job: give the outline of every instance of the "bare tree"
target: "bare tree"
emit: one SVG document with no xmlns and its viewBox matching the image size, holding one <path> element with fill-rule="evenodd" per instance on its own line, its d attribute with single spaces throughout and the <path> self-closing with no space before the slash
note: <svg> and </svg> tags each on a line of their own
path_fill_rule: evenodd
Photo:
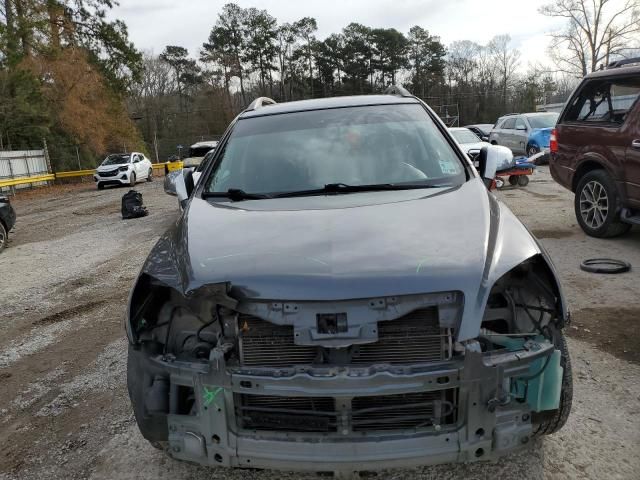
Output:
<svg viewBox="0 0 640 480">
<path fill-rule="evenodd" d="M 509 87 L 512 83 L 519 64 L 520 52 L 516 49 L 511 49 L 509 45 L 511 41 L 510 35 L 498 35 L 492 39 L 489 45 L 489 49 L 494 60 L 498 78 L 500 79 L 502 88 L 503 109 L 507 107 L 507 99 Z"/>
<path fill-rule="evenodd" d="M 560 70 L 582 76 L 591 71 L 595 71 L 601 63 L 608 64 L 612 57 L 624 56 L 625 52 L 633 49 L 633 42 L 637 42 L 640 32 L 640 0 L 557 0 L 542 7 L 539 13 L 551 17 L 568 19 L 567 25 L 561 30 L 552 34 L 552 41 L 550 47 L 552 57 Z"/>
</svg>

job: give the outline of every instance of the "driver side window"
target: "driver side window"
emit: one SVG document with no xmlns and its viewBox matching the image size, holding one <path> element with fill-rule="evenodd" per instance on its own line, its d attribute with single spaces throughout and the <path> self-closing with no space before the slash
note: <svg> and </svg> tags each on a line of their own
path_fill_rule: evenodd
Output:
<svg viewBox="0 0 640 480">
<path fill-rule="evenodd" d="M 502 126 L 503 129 L 514 129 L 515 127 L 515 118 L 510 118 L 506 120 L 505 121 Z"/>
</svg>

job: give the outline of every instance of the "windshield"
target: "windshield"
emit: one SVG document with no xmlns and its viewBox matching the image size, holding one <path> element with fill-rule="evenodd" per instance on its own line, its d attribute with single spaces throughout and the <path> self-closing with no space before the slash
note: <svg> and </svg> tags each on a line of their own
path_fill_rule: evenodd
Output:
<svg viewBox="0 0 640 480">
<path fill-rule="evenodd" d="M 548 114 L 532 116 L 527 117 L 530 124 L 532 128 L 552 128 L 556 125 L 559 115 L 558 113 L 550 113 Z"/>
<path fill-rule="evenodd" d="M 218 164 L 206 183 L 205 193 L 225 192 L 233 188 L 252 193 L 280 193 L 322 188 L 327 184 L 343 183 L 351 186 L 395 183 L 405 183 L 431 185 L 458 185 L 466 180 L 463 164 L 420 104 L 369 106 L 320 110 L 241 119 L 235 127 Z"/>
<path fill-rule="evenodd" d="M 451 133 L 458 143 L 463 144 L 477 143 L 482 141 L 474 133 L 469 130 L 451 130 Z"/>
<path fill-rule="evenodd" d="M 126 164 L 130 163 L 131 155 L 129 154 L 111 154 L 105 159 L 101 165 L 106 166 L 111 165 Z"/>
</svg>

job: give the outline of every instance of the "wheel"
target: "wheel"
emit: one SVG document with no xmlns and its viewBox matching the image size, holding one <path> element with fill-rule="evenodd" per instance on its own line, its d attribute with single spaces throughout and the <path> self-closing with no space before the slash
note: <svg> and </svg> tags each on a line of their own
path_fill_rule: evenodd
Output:
<svg viewBox="0 0 640 480">
<path fill-rule="evenodd" d="M 102 183 L 97 183 L 97 189 L 99 190 L 103 190 L 104 188 L 104 184 Z"/>
<path fill-rule="evenodd" d="M 560 363 L 563 368 L 563 372 L 561 389 L 559 406 L 557 410 L 541 412 L 533 412 L 532 417 L 533 431 L 536 436 L 552 434 L 560 430 L 565 424 L 571 411 L 573 394 L 572 368 L 568 349 L 564 335 L 562 331 L 556 331 L 554 335 L 554 342 L 555 346 L 561 353 Z"/>
<path fill-rule="evenodd" d="M 8 241 L 8 233 L 6 228 L 2 222 L 0 222 L 0 252 L 6 248 Z"/>
<path fill-rule="evenodd" d="M 526 154 L 527 152 L 527 157 L 531 157 L 541 151 L 538 147 L 534 145 L 531 145 L 527 147 L 527 149 Z"/>
<path fill-rule="evenodd" d="M 153 180 L 153 170 L 151 167 L 148 171 L 147 182 L 152 182 Z"/>
<path fill-rule="evenodd" d="M 574 205 L 577 220 L 583 230 L 587 235 L 600 238 L 606 238 L 620 235 L 628 231 L 632 226 L 620 221 L 620 212 L 621 208 L 619 195 L 613 180 L 605 170 L 598 169 L 587 172 L 579 181 L 575 192 Z"/>
<path fill-rule="evenodd" d="M 136 182 L 136 174 L 134 173 L 132 173 L 130 177 L 130 186 L 135 186 Z"/>
<path fill-rule="evenodd" d="M 518 176 L 514 175 L 510 175 L 508 178 L 509 184 L 513 186 L 516 186 L 518 183 Z"/>
<path fill-rule="evenodd" d="M 526 175 L 520 175 L 518 176 L 517 177 L 517 181 L 518 185 L 522 187 L 526 187 L 529 183 L 529 177 Z"/>
<path fill-rule="evenodd" d="M 491 145 L 498 145 L 497 141 L 493 140 L 491 141 Z"/>
</svg>

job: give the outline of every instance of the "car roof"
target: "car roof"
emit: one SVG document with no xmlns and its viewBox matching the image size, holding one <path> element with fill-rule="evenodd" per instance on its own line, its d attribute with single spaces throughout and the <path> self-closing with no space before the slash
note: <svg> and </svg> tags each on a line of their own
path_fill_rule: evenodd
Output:
<svg viewBox="0 0 640 480">
<path fill-rule="evenodd" d="M 362 95 L 358 96 L 348 96 L 296 101 L 266 105 L 258 109 L 245 111 L 240 114 L 240 118 L 246 118 L 287 113 L 326 109 L 375 105 L 404 104 L 418 104 L 419 100 L 414 97 L 405 97 L 394 95 Z"/>
<path fill-rule="evenodd" d="M 640 65 L 636 64 L 631 65 L 604 69 L 589 73 L 584 77 L 586 79 L 608 77 L 626 76 L 627 75 L 633 74 L 637 75 L 640 74 Z"/>
<path fill-rule="evenodd" d="M 482 123 L 478 124 L 473 124 L 465 126 L 464 128 L 479 127 L 491 127 L 494 125 L 491 123 Z"/>
<path fill-rule="evenodd" d="M 218 141 L 200 141 L 202 142 L 197 142 L 191 145 L 190 148 L 210 147 L 214 147 L 218 145 Z"/>
<path fill-rule="evenodd" d="M 450 126 L 449 131 L 468 131 L 470 130 L 466 127 L 451 127 Z"/>
</svg>

